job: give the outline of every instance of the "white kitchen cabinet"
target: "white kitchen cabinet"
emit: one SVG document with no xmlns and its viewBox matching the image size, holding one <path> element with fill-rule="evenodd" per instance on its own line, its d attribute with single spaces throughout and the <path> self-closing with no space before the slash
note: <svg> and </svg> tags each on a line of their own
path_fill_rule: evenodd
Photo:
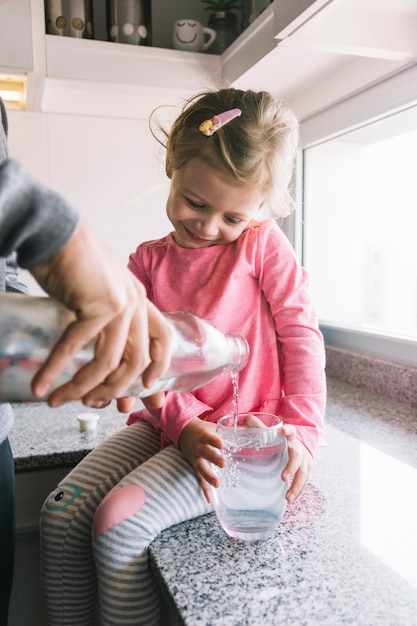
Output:
<svg viewBox="0 0 417 626">
<path fill-rule="evenodd" d="M 274 26 L 276 38 L 280 40 L 290 37 L 295 41 L 302 41 L 312 49 L 330 50 L 335 53 L 348 54 L 373 58 L 409 61 L 415 60 L 417 53 L 415 34 L 417 23 L 417 5 L 415 0 L 400 0 L 394 4 L 382 3 L 376 0 L 275 0 Z"/>
<path fill-rule="evenodd" d="M 253 70 L 259 79 L 264 75 L 262 69 L 262 60 L 268 56 L 268 54 L 276 48 L 277 42 L 274 36 L 274 5 L 270 4 L 256 19 L 229 47 L 221 56 L 221 66 L 223 79 L 232 84 L 238 79 L 245 75 L 249 71 Z"/>
<path fill-rule="evenodd" d="M 4 39 L 0 30 L 0 73 L 5 62 L 28 75 L 28 110 L 35 111 L 102 115 L 113 114 L 128 118 L 142 118 L 151 105 L 162 97 L 173 102 L 179 95 L 219 86 L 225 83 L 244 88 L 266 89 L 290 102 L 300 119 L 304 119 L 333 104 L 415 63 L 417 59 L 417 45 L 415 35 L 417 24 L 417 5 L 415 0 L 399 0 L 394 3 L 382 3 L 378 0 L 274 0 L 222 55 L 178 51 L 165 47 L 132 46 L 104 41 L 75 39 L 44 34 L 44 0 L 21 0 L 0 5 L 3 15 L 14 15 Z M 168 10 L 162 0 L 153 0 L 154 28 L 161 46 L 167 46 L 171 22 L 178 11 L 196 14 L 195 1 L 183 0 Z M 24 19 L 17 19 L 22 6 L 26 8 Z M 199 2 L 197 20 L 203 13 Z M 28 26 L 29 13 L 32 21 L 32 31 Z"/>
<path fill-rule="evenodd" d="M 40 510 L 45 499 L 55 486 L 68 472 L 69 468 L 62 468 L 16 473 L 16 556 L 14 580 L 8 622 L 10 626 L 47 626 L 46 616 L 42 601 L 42 597 L 40 577 L 40 553 L 39 524 Z"/>
<path fill-rule="evenodd" d="M 395 74 L 399 73 L 417 62 L 417 41 L 415 37 L 417 26 L 417 4 L 415 0 L 399 0 L 394 3 L 383 3 L 377 0 L 275 0 L 273 6 L 274 15 L 271 28 L 276 44 L 262 58 L 234 80 L 235 85 L 242 88 L 264 88 L 290 102 L 299 118 L 303 120 Z"/>
<path fill-rule="evenodd" d="M 180 97 L 199 90 L 216 86 L 221 82 L 220 56 L 158 48 L 46 35 L 44 39 L 47 69 L 40 107 L 42 111 L 49 112 L 106 115 L 131 118 L 147 118 L 151 107 L 161 103 L 161 99 L 172 104 Z"/>
<path fill-rule="evenodd" d="M 134 46 L 103 41 L 86 40 L 48 35 L 42 37 L 45 57 L 45 81 L 42 91 L 42 101 L 35 104 L 34 110 L 105 115 L 109 114 L 107 95 L 112 91 L 112 111 L 121 117 L 145 117 L 150 103 L 154 103 L 162 97 L 171 103 L 177 100 L 179 95 L 192 94 L 196 91 L 223 86 L 226 82 L 231 83 L 259 61 L 276 45 L 273 29 L 273 5 L 271 4 L 232 44 L 222 55 L 179 51 L 166 47 Z M 172 19 L 172 10 L 165 22 L 159 17 L 162 33 L 160 37 L 161 45 L 167 45 L 167 25 Z M 70 92 L 77 93 L 77 97 L 68 97 Z M 114 101 L 119 94 L 117 108 Z"/>
<path fill-rule="evenodd" d="M 277 39 L 282 39 L 290 33 L 295 31 L 298 27 L 304 23 L 325 6 L 329 4 L 329 0 L 274 0 L 274 32 Z"/>
<path fill-rule="evenodd" d="M 227 56 L 179 51 L 164 47 L 133 46 L 98 40 L 86 40 L 45 34 L 44 0 L 21 0 L 0 5 L 0 10 L 8 6 L 7 20 L 3 20 L 3 29 L 7 30 L 9 55 L 22 55 L 25 49 L 27 58 L 19 64 L 5 66 L 3 60 L 7 58 L 2 52 L 4 40 L 0 39 L 0 73 L 14 69 L 14 73 L 27 74 L 27 110 L 32 111 L 107 115 L 106 96 L 112 92 L 112 111 L 121 117 L 142 117 L 149 104 L 162 94 L 172 101 L 180 94 L 194 93 L 200 89 L 218 87 L 240 75 L 256 62 L 275 45 L 272 29 L 273 4 L 269 6 L 233 44 L 227 52 Z M 197 12 L 194 4 L 187 0 L 182 0 L 175 10 L 165 11 L 166 5 L 159 7 L 158 25 L 161 29 L 161 36 L 153 38 L 164 46 L 168 45 L 167 30 L 179 8 L 201 19 L 205 8 L 199 3 Z M 26 8 L 24 21 L 17 9 L 22 3 Z M 159 0 L 154 0 L 153 13 L 157 14 Z M 119 97 L 116 107 L 114 102 L 116 93 Z"/>
<path fill-rule="evenodd" d="M 37 40 L 37 44 L 40 48 L 39 58 L 45 60 L 39 64 L 40 72 L 44 77 L 42 89 L 38 91 L 38 98 L 32 100 L 32 110 L 47 112 L 70 113 L 92 115 L 111 115 L 127 118 L 144 119 L 148 117 L 150 109 L 164 101 L 171 103 L 198 90 L 218 86 L 221 81 L 220 56 L 200 53 L 193 53 L 152 46 L 135 46 L 104 41 L 45 35 L 44 30 Z M 32 0 L 38 13 L 38 24 L 42 12 L 38 0 Z"/>
<path fill-rule="evenodd" d="M 0 72 L 1 74 L 30 72 L 33 68 L 32 16 L 31 13 L 31 0 L 19 0 L 11 3 L 11 1 L 0 4 Z"/>
</svg>

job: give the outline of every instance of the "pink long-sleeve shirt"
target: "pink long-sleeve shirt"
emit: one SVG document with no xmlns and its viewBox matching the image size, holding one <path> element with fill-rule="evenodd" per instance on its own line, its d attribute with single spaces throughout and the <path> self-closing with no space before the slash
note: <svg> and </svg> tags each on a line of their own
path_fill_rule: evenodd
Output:
<svg viewBox="0 0 417 626">
<path fill-rule="evenodd" d="M 145 285 L 149 299 L 163 312 L 186 311 L 207 319 L 225 333 L 245 336 L 250 346 L 249 362 L 239 375 L 239 412 L 262 411 L 280 415 L 285 423 L 295 425 L 297 436 L 313 456 L 322 435 L 326 393 L 324 347 L 316 316 L 309 298 L 306 272 L 298 263 L 291 245 L 273 220 L 251 221 L 238 239 L 231 243 L 195 249 L 178 247 L 171 233 L 164 238 L 141 244 L 129 258 L 129 268 Z M 144 409 L 131 414 L 128 424 L 139 420 L 148 421 L 162 433 L 162 446 L 170 442 L 177 443 L 183 429 L 189 421 L 197 416 L 212 423 L 233 410 L 233 389 L 230 373 L 224 372 L 213 381 L 200 389 L 187 393 L 167 392 L 163 409 L 149 411 Z"/>
</svg>

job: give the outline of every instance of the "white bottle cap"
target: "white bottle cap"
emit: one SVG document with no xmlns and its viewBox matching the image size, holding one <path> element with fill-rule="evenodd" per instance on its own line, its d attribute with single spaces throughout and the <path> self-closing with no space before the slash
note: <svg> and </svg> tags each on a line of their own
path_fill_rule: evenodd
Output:
<svg viewBox="0 0 417 626">
<path fill-rule="evenodd" d="M 91 431 L 96 430 L 97 424 L 99 417 L 97 414 L 91 413 L 83 413 L 76 416 L 79 423 L 80 431 Z"/>
</svg>

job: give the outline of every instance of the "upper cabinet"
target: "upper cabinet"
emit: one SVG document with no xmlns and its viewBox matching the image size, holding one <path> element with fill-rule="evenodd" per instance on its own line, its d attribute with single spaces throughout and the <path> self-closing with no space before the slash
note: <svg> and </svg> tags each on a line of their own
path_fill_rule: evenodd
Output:
<svg viewBox="0 0 417 626">
<path fill-rule="evenodd" d="M 229 84 L 242 88 L 266 89 L 290 102 L 301 119 L 306 119 L 321 110 L 417 62 L 417 0 L 399 0 L 389 3 L 378 0 L 277 0 L 262 3 L 262 11 L 221 55 L 169 49 L 169 32 L 180 10 L 183 18 L 203 19 L 202 4 L 196 0 L 178 0 L 174 5 L 163 0 L 152 0 L 153 46 L 136 46 L 105 41 L 105 31 L 97 40 L 79 39 L 45 34 L 44 0 L 9 0 L 0 6 L 0 72 L 15 71 L 28 73 L 28 109 L 35 110 L 133 117 L 149 116 L 149 108 L 160 104 L 178 102 L 178 98 L 202 89 Z M 197 17 L 191 13 L 197 2 L 200 12 Z M 104 0 L 93 0 L 95 5 L 104 4 Z"/>
<path fill-rule="evenodd" d="M 417 62 L 417 0 L 396 0 L 392 3 L 378 0 L 274 0 L 273 31 L 276 45 L 259 61 L 234 80 L 241 87 L 265 88 L 290 101 L 300 119 L 305 119 L 341 100 L 345 99 L 369 86 L 405 69 Z"/>
<path fill-rule="evenodd" d="M 31 0 L 21 0 L 18 2 L 6 2 L 0 4 L 0 71 L 3 73 L 17 73 L 30 72 L 33 68 L 33 50 L 32 29 L 31 6 Z"/>
<path fill-rule="evenodd" d="M 227 57 L 228 68 L 233 67 L 234 76 L 239 76 L 276 45 L 273 34 L 273 5 L 266 0 L 257 0 L 253 5 L 260 14 L 223 54 L 184 51 L 172 49 L 172 29 L 178 16 L 200 20 L 207 24 L 208 14 L 200 0 L 179 0 L 174 4 L 168 4 L 163 0 L 152 0 L 152 46 L 138 46 L 106 41 L 106 31 L 101 20 L 97 20 L 99 5 L 103 6 L 104 0 L 94 0 L 95 16 L 95 39 L 83 39 L 45 34 L 44 28 L 39 28 L 40 21 L 45 20 L 42 0 L 32 0 L 32 19 L 37 23 L 34 47 L 38 49 L 38 63 L 33 72 L 35 77 L 30 104 L 31 109 L 53 112 L 105 115 L 134 118 L 148 118 L 150 109 L 161 104 L 177 104 L 183 97 L 205 89 L 223 86 L 226 81 L 231 82 L 222 69 Z"/>
<path fill-rule="evenodd" d="M 403 61 L 415 61 L 417 53 L 417 40 L 415 35 L 417 24 L 417 4 L 415 0 L 397 0 L 391 3 L 378 0 L 276 0 L 275 23 L 276 37 L 281 41 L 288 38 L 297 45 L 355 56 Z"/>
<path fill-rule="evenodd" d="M 220 83 L 221 69 L 220 56 L 149 47 L 46 35 L 45 40 L 46 65 L 47 69 L 42 98 L 42 110 L 51 112 L 76 113 L 135 118 L 148 118 L 150 109 L 163 104 L 174 104 L 185 96 L 193 94 L 196 90 L 214 87 Z"/>
<path fill-rule="evenodd" d="M 294 31 L 332 1 L 326 0 L 275 0 L 276 9 L 274 13 L 274 29 L 276 37 L 281 39 Z"/>
</svg>

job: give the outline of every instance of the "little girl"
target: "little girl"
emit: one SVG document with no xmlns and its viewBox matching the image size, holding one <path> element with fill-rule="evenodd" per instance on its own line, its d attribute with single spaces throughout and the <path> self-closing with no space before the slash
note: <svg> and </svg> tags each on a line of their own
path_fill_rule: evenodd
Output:
<svg viewBox="0 0 417 626">
<path fill-rule="evenodd" d="M 298 124 L 290 110 L 267 93 L 229 89 L 200 94 L 187 103 L 166 138 L 166 171 L 171 183 L 166 209 L 174 230 L 164 238 L 141 244 L 129 259 L 130 269 L 146 287 L 148 296 L 161 311 L 187 310 L 213 323 L 225 333 L 243 335 L 251 345 L 249 363 L 239 374 L 239 410 L 243 412 L 262 411 L 282 416 L 290 453 L 282 478 L 291 483 L 287 496 L 290 503 L 300 496 L 306 486 L 322 431 L 325 400 L 324 350 L 315 315 L 308 296 L 306 273 L 298 263 L 290 244 L 273 219 L 256 220 L 259 209 L 265 205 L 274 210 L 277 217 L 287 215 L 291 207 L 289 188 L 298 141 Z M 189 393 L 167 392 L 163 409 L 146 408 L 130 415 L 127 427 L 93 450 L 66 478 L 47 499 L 41 512 L 42 570 L 49 622 L 53 626 L 90 626 L 98 592 L 101 626 L 157 626 L 159 595 L 148 566 L 147 546 L 164 528 L 212 511 L 210 488 L 219 484 L 210 464 L 222 466 L 221 442 L 216 433 L 216 420 L 232 410 L 233 392 L 230 374 L 226 372 L 204 387 Z"/>
</svg>

